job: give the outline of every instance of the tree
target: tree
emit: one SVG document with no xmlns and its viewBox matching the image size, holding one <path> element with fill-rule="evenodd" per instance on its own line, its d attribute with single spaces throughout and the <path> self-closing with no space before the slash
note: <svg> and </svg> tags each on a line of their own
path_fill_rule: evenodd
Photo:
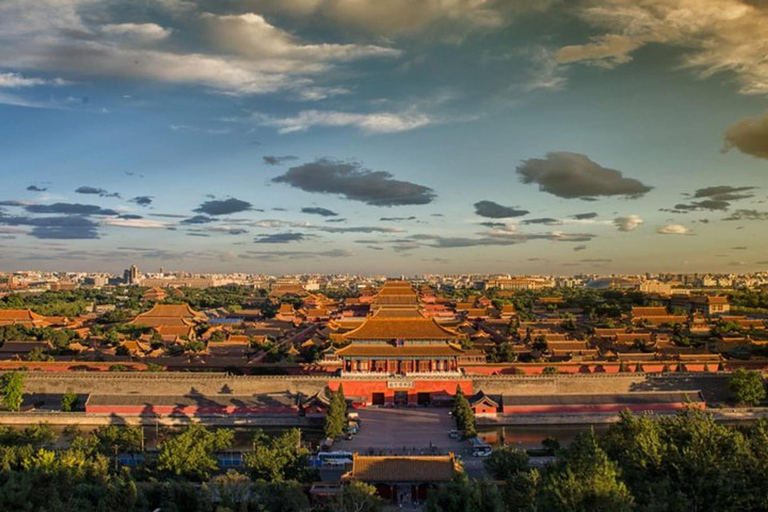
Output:
<svg viewBox="0 0 768 512">
<path fill-rule="evenodd" d="M 266 512 L 309 512 L 311 508 L 309 500 L 300 484 L 293 481 L 271 483 L 261 482 L 256 485 L 259 495 L 257 508 L 249 510 L 263 510 Z"/>
<path fill-rule="evenodd" d="M 24 377 L 22 373 L 14 371 L 4 374 L 0 380 L 0 387 L 2 395 L 2 404 L 8 411 L 19 411 L 23 401 L 23 385 Z"/>
<path fill-rule="evenodd" d="M 569 512 L 596 511 L 615 512 L 632 510 L 633 498 L 626 486 L 620 479 L 617 465 L 609 459 L 606 453 L 598 444 L 594 431 L 579 435 L 566 450 L 560 451 L 561 455 L 555 468 L 546 475 L 543 485 L 544 493 L 542 499 L 544 510 Z"/>
<path fill-rule="evenodd" d="M 485 467 L 496 480 L 508 480 L 516 474 L 522 472 L 529 470 L 529 457 L 525 451 L 510 446 L 506 446 L 494 450 L 490 456 L 484 460 Z"/>
<path fill-rule="evenodd" d="M 315 473 L 309 469 L 309 450 L 301 445 L 301 430 L 293 429 L 269 440 L 260 430 L 254 435 L 253 444 L 253 450 L 244 455 L 244 465 L 254 479 L 261 479 L 272 482 L 279 482 L 289 480 L 294 480 L 302 482 L 310 482 Z"/>
<path fill-rule="evenodd" d="M 77 394 L 76 394 L 71 391 L 69 391 L 63 395 L 62 394 L 61 407 L 62 411 L 66 412 L 70 412 L 74 410 L 77 406 L 78 398 Z"/>
<path fill-rule="evenodd" d="M 143 447 L 143 433 L 141 427 L 110 425 L 108 426 L 102 426 L 95 430 L 92 435 L 96 445 L 96 449 L 105 454 L 114 454 L 116 451 L 122 453 L 137 453 L 142 451 Z"/>
<path fill-rule="evenodd" d="M 347 416 L 347 406 L 342 385 L 340 382 L 338 390 L 332 394 L 327 415 L 326 416 L 324 431 L 327 438 L 334 438 L 342 434 L 346 426 Z"/>
<path fill-rule="evenodd" d="M 462 431 L 465 438 L 475 437 L 477 435 L 475 415 L 462 389 L 458 385 L 454 397 L 454 404 L 452 412 L 457 424 L 457 429 Z"/>
<path fill-rule="evenodd" d="M 505 508 L 501 493 L 496 485 L 492 482 L 477 480 L 468 480 L 466 476 L 462 474 L 436 492 L 430 493 L 425 509 L 428 512 L 504 512 Z"/>
<path fill-rule="evenodd" d="M 733 372 L 729 379 L 728 384 L 729 389 L 736 403 L 746 405 L 755 405 L 766 398 L 766 390 L 762 378 L 758 372 L 739 368 Z"/>
<path fill-rule="evenodd" d="M 234 511 L 247 510 L 248 505 L 252 497 L 252 484 L 249 478 L 245 475 L 233 470 L 229 470 L 225 475 L 218 475 L 202 486 L 203 493 L 207 493 L 209 501 L 217 505 L 219 509 Z"/>
<path fill-rule="evenodd" d="M 104 342 L 112 346 L 116 346 L 120 342 L 120 338 L 119 333 L 115 328 L 109 330 L 103 335 Z"/>
<path fill-rule="evenodd" d="M 333 510 L 340 512 L 376 512 L 380 510 L 383 503 L 380 497 L 376 493 L 376 488 L 369 484 L 360 481 L 354 480 L 344 487 L 338 496 L 334 504 Z"/>
<path fill-rule="evenodd" d="M 54 357 L 46 352 L 42 347 L 36 347 L 30 351 L 30 352 L 27 356 L 27 361 L 38 362 L 53 361 Z"/>
<path fill-rule="evenodd" d="M 199 424 L 192 424 L 181 432 L 161 444 L 157 459 L 157 470 L 176 476 L 200 481 L 209 479 L 211 473 L 218 469 L 218 465 L 215 452 L 229 448 L 234 438 L 234 432 L 229 429 L 219 429 L 212 431 Z"/>
</svg>

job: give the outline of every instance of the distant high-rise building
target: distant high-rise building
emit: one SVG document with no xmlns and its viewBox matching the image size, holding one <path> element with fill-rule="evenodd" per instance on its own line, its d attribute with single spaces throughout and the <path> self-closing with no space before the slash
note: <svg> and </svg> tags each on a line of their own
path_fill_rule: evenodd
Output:
<svg viewBox="0 0 768 512">
<path fill-rule="evenodd" d="M 137 284 L 139 275 L 138 269 L 136 265 L 132 265 L 129 269 L 124 270 L 124 282 L 127 284 Z"/>
</svg>

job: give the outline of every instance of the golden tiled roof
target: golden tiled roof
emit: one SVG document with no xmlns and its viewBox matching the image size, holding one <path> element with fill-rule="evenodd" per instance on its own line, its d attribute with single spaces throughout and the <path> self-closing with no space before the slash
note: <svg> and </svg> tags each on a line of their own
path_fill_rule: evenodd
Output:
<svg viewBox="0 0 768 512">
<path fill-rule="evenodd" d="M 397 308 L 383 308 L 377 311 L 374 316 L 379 319 L 386 318 L 424 318 L 417 308 L 413 307 L 399 307 Z"/>
<path fill-rule="evenodd" d="M 352 470 L 343 476 L 343 480 L 360 480 L 366 482 L 449 482 L 461 470 L 452 454 L 445 456 L 360 456 L 354 453 L 353 458 Z"/>
<path fill-rule="evenodd" d="M 28 309 L 0 309 L 0 325 L 15 324 L 38 324 L 43 325 L 48 323 L 46 317 L 37 314 Z"/>
<path fill-rule="evenodd" d="M 374 316 L 365 321 L 360 327 L 343 335 L 348 340 L 395 340 L 399 339 L 422 340 L 451 340 L 457 337 L 456 333 L 437 324 L 434 320 L 425 318 L 378 318 Z"/>
<path fill-rule="evenodd" d="M 165 326 L 189 326 L 193 321 L 198 320 L 202 321 L 206 319 L 205 315 L 193 310 L 186 304 L 156 304 L 152 309 L 139 315 L 129 323 L 135 325 L 145 325 L 150 327 Z"/>
<path fill-rule="evenodd" d="M 459 348 L 453 345 L 447 344 L 428 344 L 395 346 L 389 343 L 377 344 L 361 344 L 353 343 L 337 350 L 337 355 L 343 357 L 449 357 L 461 355 L 464 352 Z"/>
<path fill-rule="evenodd" d="M 632 317 L 637 317 L 666 316 L 668 313 L 665 307 L 640 307 L 632 306 Z"/>
</svg>

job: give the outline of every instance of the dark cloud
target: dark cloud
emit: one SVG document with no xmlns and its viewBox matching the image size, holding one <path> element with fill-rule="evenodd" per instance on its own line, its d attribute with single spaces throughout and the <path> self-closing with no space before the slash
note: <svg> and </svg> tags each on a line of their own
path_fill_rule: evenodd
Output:
<svg viewBox="0 0 768 512">
<path fill-rule="evenodd" d="M 593 259 L 582 259 L 581 262 L 590 263 L 605 263 L 614 261 L 611 259 L 599 258 L 595 258 Z"/>
<path fill-rule="evenodd" d="M 493 229 L 505 229 L 509 226 L 506 223 L 502 222 L 496 222 L 488 221 L 486 222 L 480 222 L 479 225 Z"/>
<path fill-rule="evenodd" d="M 587 246 L 585 245 L 580 245 L 573 247 L 573 251 L 577 252 L 580 251 L 587 249 Z"/>
<path fill-rule="evenodd" d="M 197 213 L 205 214 L 214 216 L 221 215 L 226 215 L 253 209 L 251 203 L 234 198 L 230 198 L 225 200 L 215 200 L 215 199 L 203 202 L 200 206 L 193 211 Z"/>
<path fill-rule="evenodd" d="M 576 214 L 571 216 L 571 218 L 578 220 L 586 220 L 595 218 L 599 215 L 595 212 L 590 212 L 588 213 Z"/>
<path fill-rule="evenodd" d="M 326 219 L 325 222 L 330 223 L 337 223 L 346 222 L 347 219 L 345 218 L 337 218 L 333 219 Z"/>
<path fill-rule="evenodd" d="M 724 218 L 723 220 L 728 221 L 753 220 L 759 221 L 763 221 L 768 220 L 768 212 L 765 212 L 752 209 L 739 209 L 730 214 L 729 216 Z"/>
<path fill-rule="evenodd" d="M 700 201 L 694 201 L 690 203 L 676 204 L 673 210 L 665 210 L 677 213 L 700 210 L 721 211 L 727 210 L 731 206 L 730 202 L 754 197 L 754 194 L 749 193 L 745 193 L 756 189 L 756 187 L 750 186 L 735 187 L 727 185 L 722 185 L 718 186 L 712 186 L 698 189 L 692 194 L 684 194 L 691 196 L 696 199 L 704 199 Z"/>
<path fill-rule="evenodd" d="M 118 218 L 126 220 L 136 220 L 144 218 L 140 215 L 132 214 L 120 214 L 122 215 L 118 215 Z"/>
<path fill-rule="evenodd" d="M 571 233 L 555 232 L 540 234 L 532 234 L 509 232 L 492 232 L 483 234 L 480 238 L 456 237 L 446 237 L 424 234 L 411 236 L 411 238 L 423 244 L 428 243 L 427 247 L 440 248 L 457 248 L 481 246 L 506 246 L 519 244 L 535 240 L 546 240 L 560 242 L 585 242 L 590 241 L 596 237 L 596 235 L 584 233 Z"/>
<path fill-rule="evenodd" d="M 309 214 L 318 215 L 326 217 L 338 216 L 338 213 L 328 209 L 319 207 L 305 207 L 301 209 L 301 213 Z"/>
<path fill-rule="evenodd" d="M 722 185 L 720 186 L 714 186 L 697 189 L 692 196 L 695 198 L 701 198 L 705 197 L 728 201 L 729 200 L 744 199 L 754 196 L 751 194 L 739 194 L 737 193 L 755 190 L 758 187 L 751 186 L 735 187 L 727 185 Z"/>
<path fill-rule="evenodd" d="M 27 191 L 39 192 L 43 192 L 47 191 L 47 188 L 42 188 L 35 185 L 31 185 L 26 188 Z"/>
<path fill-rule="evenodd" d="M 363 168 L 359 163 L 338 161 L 329 159 L 319 159 L 314 162 L 290 168 L 285 174 L 272 179 L 276 183 L 284 183 L 307 192 L 338 194 L 350 200 L 360 201 L 370 205 L 381 206 L 414 205 L 428 204 L 437 197 L 432 189 L 415 183 L 393 179 L 392 174 L 382 171 L 374 171 Z"/>
<path fill-rule="evenodd" d="M 724 136 L 725 140 L 724 151 L 728 151 L 734 147 L 743 153 L 759 158 L 768 158 L 768 111 L 761 116 L 743 119 L 730 126 L 726 131 Z"/>
<path fill-rule="evenodd" d="M 603 167 L 589 159 L 586 155 L 568 152 L 549 152 L 544 159 L 529 159 L 522 162 L 516 169 L 524 184 L 535 183 L 539 185 L 539 189 L 557 196 L 569 199 L 573 198 L 592 199 L 596 196 L 608 196 L 619 195 L 635 198 L 641 196 L 650 191 L 651 187 L 647 186 L 635 179 L 624 177 L 620 171 Z"/>
<path fill-rule="evenodd" d="M 474 204 L 475 212 L 477 215 L 490 218 L 506 218 L 523 216 L 529 213 L 527 210 L 519 210 L 512 207 L 503 206 L 491 201 L 483 200 L 485 201 L 480 201 Z"/>
<path fill-rule="evenodd" d="M 188 217 L 188 215 L 180 214 L 158 213 L 150 213 L 149 216 L 163 218 L 174 218 L 183 219 L 187 217 Z"/>
<path fill-rule="evenodd" d="M 534 224 L 555 225 L 559 225 L 563 223 L 560 220 L 552 218 L 533 218 L 535 219 L 530 219 L 522 221 L 522 224 L 529 225 Z"/>
<path fill-rule="evenodd" d="M 746 250 L 749 248 L 746 246 L 738 246 L 734 247 L 731 247 L 732 250 Z"/>
<path fill-rule="evenodd" d="M 282 233 L 262 235 L 255 239 L 255 243 L 266 244 L 281 244 L 305 240 L 309 236 L 303 233 L 293 232 L 289 232 L 287 233 Z"/>
<path fill-rule="evenodd" d="M 702 201 L 693 202 L 689 204 L 678 204 L 674 206 L 674 210 L 683 211 L 707 210 L 712 211 L 725 211 L 730 207 L 730 203 L 727 201 L 711 199 L 707 199 Z"/>
<path fill-rule="evenodd" d="M 114 192 L 116 193 L 111 193 L 106 190 L 102 188 L 93 187 L 89 186 L 81 186 L 76 189 L 75 192 L 80 194 L 93 195 L 97 195 L 101 197 L 110 197 L 119 198 L 121 194 Z"/>
<path fill-rule="evenodd" d="M 238 256 L 244 259 L 273 260 L 271 261 L 287 259 L 291 260 L 296 259 L 307 259 L 321 257 L 333 258 L 348 257 L 354 256 L 355 252 L 339 249 L 334 249 L 326 251 L 247 251 Z"/>
<path fill-rule="evenodd" d="M 287 162 L 298 160 L 298 157 L 290 155 L 284 156 L 263 156 L 263 162 L 268 165 L 272 166 L 276 166 L 281 165 Z"/>
<path fill-rule="evenodd" d="M 33 203 L 27 201 L 11 200 L 4 200 L 0 201 L 0 206 L 23 207 L 33 204 Z"/>
<path fill-rule="evenodd" d="M 382 217 L 378 220 L 388 222 L 394 222 L 409 221 L 416 220 L 416 216 L 410 216 L 408 217 Z"/>
<path fill-rule="evenodd" d="M 98 224 L 87 217 L 78 215 L 66 216 L 42 217 L 12 216 L 0 215 L 0 224 L 11 226 L 29 226 L 33 228 L 29 233 L 29 235 L 39 239 L 98 239 L 99 235 L 97 230 Z"/>
<path fill-rule="evenodd" d="M 209 216 L 203 215 L 197 215 L 192 217 L 185 219 L 180 222 L 182 224 L 194 225 L 195 224 L 205 224 L 217 221 Z"/>
<path fill-rule="evenodd" d="M 505 239 L 488 237 L 478 238 L 456 237 L 433 237 L 430 246 L 434 248 L 461 248 L 483 246 L 505 246 L 519 244 L 523 240 Z"/>
<path fill-rule="evenodd" d="M 97 205 L 93 205 L 74 203 L 55 203 L 48 205 L 41 205 L 35 204 L 25 205 L 24 209 L 30 213 L 47 214 L 82 215 L 86 216 L 91 215 L 116 215 L 119 213 L 112 209 L 105 209 Z"/>
<path fill-rule="evenodd" d="M 314 228 L 319 231 L 330 233 L 400 233 L 404 230 L 401 229 L 386 227 L 367 226 L 341 227 L 319 226 Z"/>
<path fill-rule="evenodd" d="M 144 207 L 149 206 L 153 201 L 153 197 L 151 196 L 137 196 L 133 198 L 128 201 Z"/>
</svg>

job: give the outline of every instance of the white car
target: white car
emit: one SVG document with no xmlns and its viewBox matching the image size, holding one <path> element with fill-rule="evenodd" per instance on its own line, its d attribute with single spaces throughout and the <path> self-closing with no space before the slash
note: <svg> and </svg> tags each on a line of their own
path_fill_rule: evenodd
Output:
<svg viewBox="0 0 768 512">
<path fill-rule="evenodd" d="M 473 457 L 487 457 L 491 455 L 492 453 L 492 448 L 490 447 L 479 447 L 474 449 L 473 454 L 472 452 Z"/>
</svg>

